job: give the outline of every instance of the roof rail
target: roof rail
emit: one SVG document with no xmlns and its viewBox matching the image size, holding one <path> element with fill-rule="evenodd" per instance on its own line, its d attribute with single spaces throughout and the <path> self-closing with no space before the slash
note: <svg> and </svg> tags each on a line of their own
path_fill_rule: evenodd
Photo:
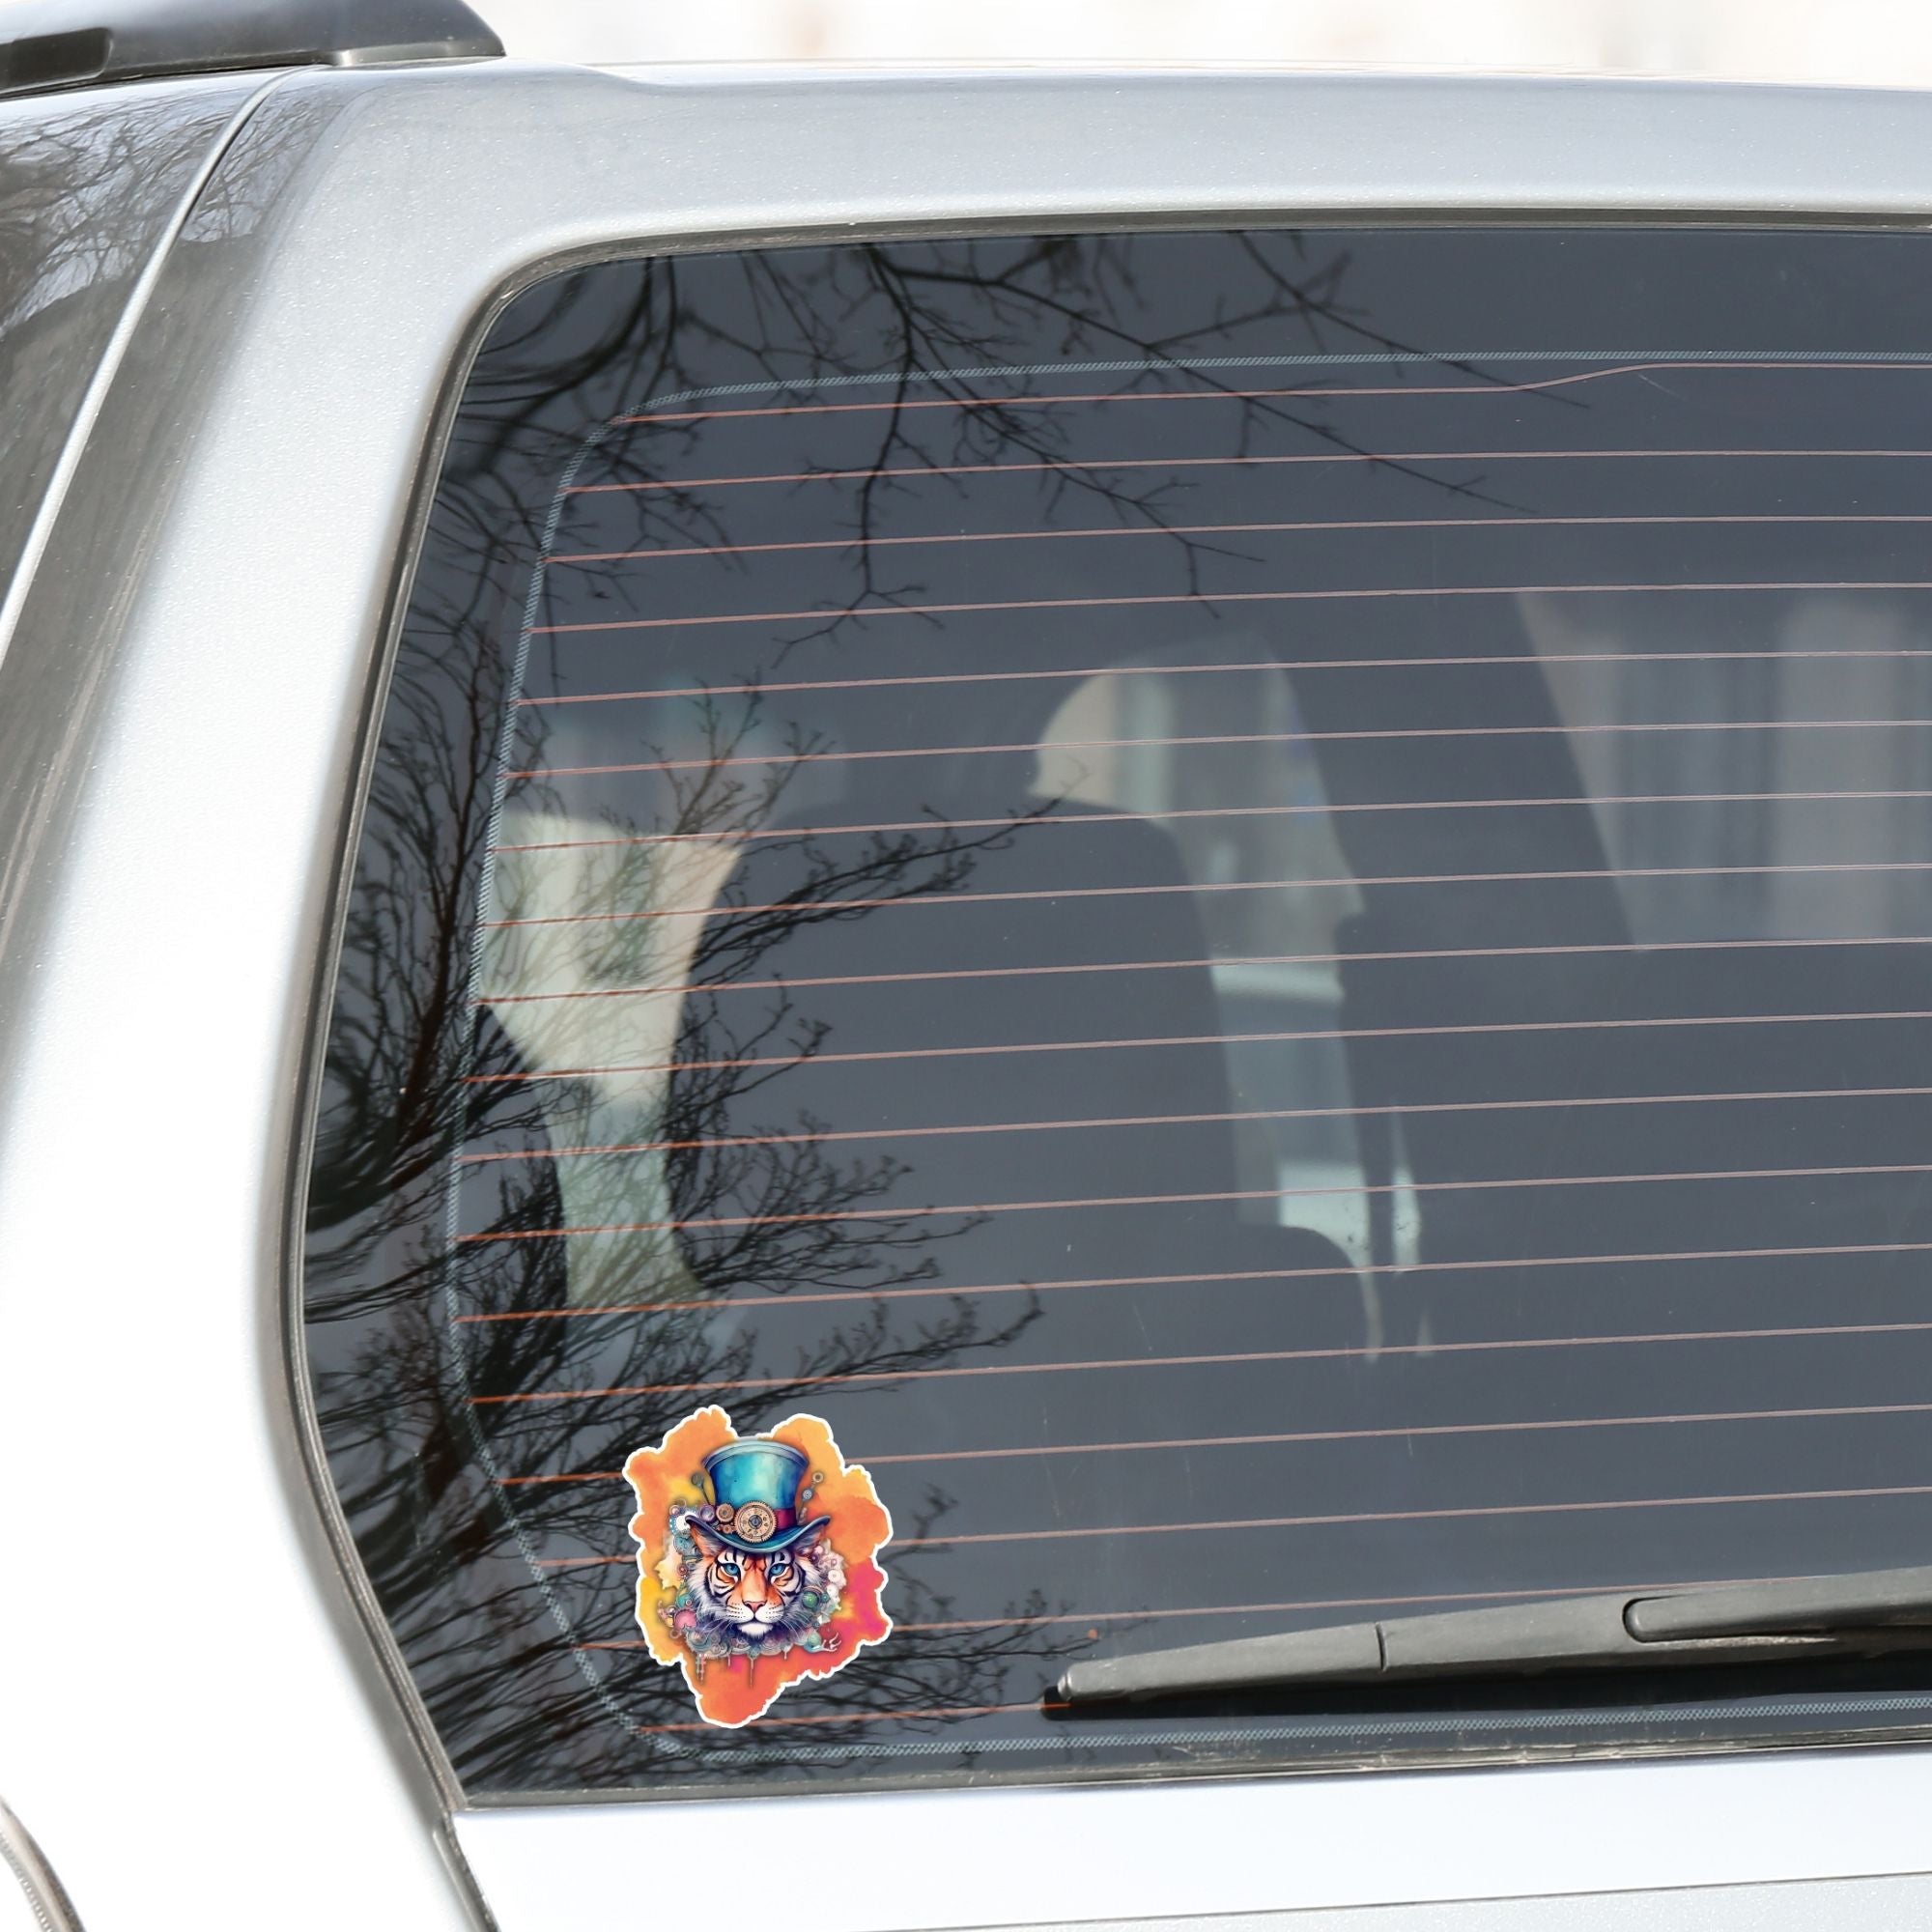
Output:
<svg viewBox="0 0 1932 1932">
<path fill-rule="evenodd" d="M 23 0 L 0 12 L 0 98 L 130 80 L 274 67 L 365 64 L 494 57 L 505 51 L 497 38 L 463 0 Z"/>
</svg>

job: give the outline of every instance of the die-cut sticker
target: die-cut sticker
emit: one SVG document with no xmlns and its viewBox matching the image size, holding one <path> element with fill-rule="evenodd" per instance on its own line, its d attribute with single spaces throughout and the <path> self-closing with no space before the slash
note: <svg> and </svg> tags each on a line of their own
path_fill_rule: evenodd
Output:
<svg viewBox="0 0 1932 1932">
<path fill-rule="evenodd" d="M 890 1517 L 864 1466 L 846 1464 L 824 1420 L 795 1413 L 762 1435 L 740 1436 L 724 1410 L 713 1405 L 682 1420 L 656 1448 L 633 1452 L 624 1468 L 639 1504 L 629 1528 L 639 1548 L 636 1617 L 654 1660 L 681 1670 L 704 1720 L 735 1728 L 760 1716 L 784 1690 L 803 1679 L 829 1677 L 892 1631 L 880 1600 L 888 1577 L 876 1559 L 892 1534 Z"/>
</svg>

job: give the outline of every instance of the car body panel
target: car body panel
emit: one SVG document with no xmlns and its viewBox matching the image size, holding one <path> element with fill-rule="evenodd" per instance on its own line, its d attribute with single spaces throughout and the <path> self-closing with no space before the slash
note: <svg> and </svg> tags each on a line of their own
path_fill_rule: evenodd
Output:
<svg viewBox="0 0 1932 1932">
<path fill-rule="evenodd" d="M 0 105 L 0 384 L 6 398 L 5 438 L 0 438 L 0 649 L 8 627 L 5 586 L 14 579 L 90 393 L 111 362 L 113 343 L 172 227 L 191 206 L 215 156 L 260 85 L 225 77 L 180 86 L 128 87 L 60 101 L 10 101 Z"/>
<path fill-rule="evenodd" d="M 92 422 L 0 668 L 0 1287 L 8 1342 L 0 1428 L 13 1548 L 32 1565 L 11 1607 L 0 1772 L 95 1932 L 192 1913 L 209 1924 L 463 1923 L 465 1908 L 437 1861 L 470 1857 L 506 1932 L 623 1914 L 650 1856 L 711 1830 L 801 1832 L 834 1805 L 898 1877 L 859 1916 L 873 1928 L 1233 1912 L 1909 1871 L 1923 1864 L 1927 1753 L 1813 1751 L 1696 1766 L 1635 1764 L 1042 1792 L 941 1793 L 673 1806 L 556 1806 L 446 1817 L 459 1801 L 361 1589 L 311 1439 L 291 1298 L 313 1071 L 358 788 L 409 544 L 463 363 L 506 292 L 564 263 L 611 253 L 842 235 L 1227 220 L 1735 217 L 1920 224 L 1932 215 L 1932 98 L 1696 87 L 1219 75 L 619 76 L 501 65 L 289 76 L 256 105 L 182 228 Z"/>
<path fill-rule="evenodd" d="M 1927 1872 L 1923 1811 L 1932 1795 L 1932 1755 L 1916 1749 L 1243 1780 L 785 1800 L 639 1806 L 572 1805 L 467 1813 L 456 1824 L 469 1862 L 505 1927 L 588 1924 L 650 1843 L 696 1843 L 720 1827 L 753 1844 L 793 1836 L 803 1816 L 833 1840 L 872 1845 L 869 1889 L 840 1909 L 854 1932 L 1097 1919 L 1133 1923 L 1193 1915 L 1335 1912 L 1416 1902 L 1737 1887 L 1867 1874 Z M 1902 1885 L 1921 1913 L 1932 1908 L 1932 1875 Z M 958 1858 L 960 1837 L 999 1849 L 994 1856 Z"/>
</svg>

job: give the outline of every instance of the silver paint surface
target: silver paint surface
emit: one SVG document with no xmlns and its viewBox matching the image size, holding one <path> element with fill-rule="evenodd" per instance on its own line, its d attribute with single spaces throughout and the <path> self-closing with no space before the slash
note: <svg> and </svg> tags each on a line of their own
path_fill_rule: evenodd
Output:
<svg viewBox="0 0 1932 1932">
<path fill-rule="evenodd" d="M 1195 1921 L 1195 1932 L 1873 1932 L 1873 1928 L 1906 1928 L 1923 1924 L 1932 1906 L 1932 1883 L 1918 1876 L 1883 1879 L 1696 1888 L 1591 1896 L 1478 1899 L 1441 1905 L 1261 1914 L 1209 1918 Z M 1145 1932 L 1167 1921 L 1137 1918 L 1121 1921 L 1118 1932 Z M 1040 1927 L 1037 1932 L 1073 1932 L 1071 1927 Z"/>
<path fill-rule="evenodd" d="M 588 1925 L 664 1845 L 820 1843 L 866 1846 L 866 1882 L 839 1896 L 839 1924 L 851 1932 L 895 1932 L 895 1928 L 1168 1922 L 1224 1914 L 1256 1928 L 1280 1912 L 1290 1932 L 1306 1909 L 1352 1925 L 1358 1908 L 1566 1895 L 1648 1895 L 1687 1888 L 1756 1889 L 1854 1876 L 1903 1874 L 1922 1915 L 1932 1902 L 1932 1852 L 1922 1822 L 1932 1802 L 1932 1751 L 1877 1749 L 1571 1765 L 1051 1788 L 466 1812 L 456 1824 L 471 1867 L 506 1932 Z M 1625 1904 L 1591 1927 L 1643 1923 Z M 1400 1911 L 1389 1916 L 1397 1932 L 1419 1932 Z"/>
<path fill-rule="evenodd" d="M 337 1566 L 346 1545 L 315 1474 L 288 1314 L 309 1083 L 355 797 L 406 547 L 446 402 L 483 322 L 507 289 L 563 262 L 610 252 L 841 234 L 1175 221 L 1699 215 L 1923 222 L 1932 214 L 1932 97 L 1675 86 L 1204 75 L 613 75 L 502 66 L 290 77 L 255 111 L 181 235 L 99 411 L 0 671 L 0 1471 L 15 1565 L 0 1687 L 0 1782 L 27 1807 L 93 1931 L 168 1923 L 457 1926 L 465 1910 L 438 1857 L 449 1789 L 432 1743 L 398 1718 L 407 1690 Z M 644 1920 L 639 1878 L 668 1846 L 759 1823 L 794 1835 L 834 1805 L 906 1875 L 858 1915 L 878 1928 L 1249 1911 L 1492 1894 L 1908 1871 L 1922 1863 L 1932 1753 L 1889 1750 L 1753 1760 L 1092 1789 L 462 1813 L 457 1831 L 505 1930 Z M 1185 1847 L 1235 1843 L 1241 1857 L 1185 1858 Z"/>
<path fill-rule="evenodd" d="M 178 87 L 133 87 L 71 99 L 15 100 L 0 104 L 0 598 L 14 571 L 85 399 L 141 274 L 215 146 L 257 83 L 225 78 Z"/>
</svg>

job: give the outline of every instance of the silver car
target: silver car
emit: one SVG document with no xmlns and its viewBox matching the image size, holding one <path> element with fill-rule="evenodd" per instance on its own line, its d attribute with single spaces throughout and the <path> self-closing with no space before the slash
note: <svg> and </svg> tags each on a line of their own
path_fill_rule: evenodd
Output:
<svg viewBox="0 0 1932 1932">
<path fill-rule="evenodd" d="M 1183 1919 L 1321 1928 L 1916 1925 L 1932 1913 L 1932 384 L 1931 100 L 1897 93 L 1207 72 L 571 70 L 511 62 L 456 0 L 49 5 L 0 19 L 0 1455 L 10 1558 L 0 1608 L 0 1922 L 60 1927 L 826 1923 L 852 1932 Z"/>
</svg>

